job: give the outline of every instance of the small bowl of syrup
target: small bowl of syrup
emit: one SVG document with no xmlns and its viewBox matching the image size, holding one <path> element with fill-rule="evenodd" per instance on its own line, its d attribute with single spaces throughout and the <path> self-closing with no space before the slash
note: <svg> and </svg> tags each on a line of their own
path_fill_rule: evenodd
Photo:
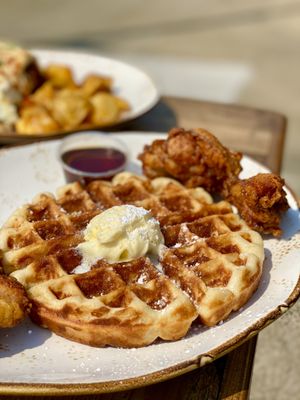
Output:
<svg viewBox="0 0 300 400">
<path fill-rule="evenodd" d="M 101 133 L 94 131 L 73 134 L 62 140 L 58 150 L 59 159 L 62 164 L 65 176 L 67 182 L 80 181 L 87 183 L 93 180 L 100 179 L 108 179 L 125 169 L 128 158 L 128 150 L 125 143 L 107 134 Z"/>
</svg>

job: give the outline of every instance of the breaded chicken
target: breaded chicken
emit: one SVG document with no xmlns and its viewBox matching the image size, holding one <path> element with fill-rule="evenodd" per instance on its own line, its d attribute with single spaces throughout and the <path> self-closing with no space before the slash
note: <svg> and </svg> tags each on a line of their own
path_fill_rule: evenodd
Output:
<svg viewBox="0 0 300 400">
<path fill-rule="evenodd" d="M 12 327 L 19 323 L 25 316 L 29 310 L 30 306 L 30 303 L 27 297 L 26 292 L 22 285 L 15 279 L 4 275 L 0 275 L 0 328 L 7 328 Z"/>
<path fill-rule="evenodd" d="M 167 140 L 155 140 L 151 145 L 145 146 L 143 153 L 138 157 L 142 161 L 144 174 L 150 178 L 162 176 L 170 176 L 176 178 L 187 186 L 192 187 L 200 186 L 212 193 L 219 193 L 225 191 L 228 185 L 237 178 L 241 170 L 240 160 L 242 156 L 241 153 L 231 151 L 223 146 L 216 137 L 209 132 L 203 129 L 186 130 L 179 128 L 170 129 Z"/>
<path fill-rule="evenodd" d="M 277 236 L 281 234 L 279 226 L 282 213 L 288 209 L 288 205 L 285 193 L 283 189 L 284 184 L 284 180 L 276 174 L 268 173 L 261 173 L 248 179 L 239 180 L 230 187 L 227 199 L 229 201 L 236 206 L 241 216 L 247 223 L 251 227 L 260 232 Z"/>
<path fill-rule="evenodd" d="M 178 128 L 170 129 L 167 140 L 156 140 L 150 145 L 145 146 L 144 151 L 139 157 L 142 162 L 144 174 L 151 179 L 162 176 L 167 176 L 175 178 L 189 187 L 201 186 L 211 193 L 220 195 L 237 207 L 240 214 L 250 227 L 260 232 L 278 236 L 282 233 L 279 225 L 282 213 L 289 208 L 283 187 L 285 181 L 276 174 L 260 174 L 250 179 L 240 180 L 238 176 L 242 169 L 240 161 L 243 154 L 231 151 L 222 145 L 216 137 L 208 131 L 201 129 L 186 130 Z"/>
</svg>

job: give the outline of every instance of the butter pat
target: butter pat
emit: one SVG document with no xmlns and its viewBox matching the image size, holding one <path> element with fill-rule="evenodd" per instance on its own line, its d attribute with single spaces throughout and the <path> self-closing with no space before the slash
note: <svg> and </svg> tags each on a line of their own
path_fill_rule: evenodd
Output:
<svg viewBox="0 0 300 400">
<path fill-rule="evenodd" d="M 88 224 L 84 233 L 84 242 L 79 244 L 77 248 L 83 258 L 82 262 L 83 270 L 77 270 L 78 266 L 74 272 L 84 272 L 90 269 L 88 268 L 100 259 L 103 259 L 110 263 L 122 262 L 129 261 L 149 254 L 158 254 L 160 247 L 164 242 L 159 223 L 148 211 L 141 207 L 137 207 L 130 205 L 114 206 L 95 217 Z"/>
</svg>

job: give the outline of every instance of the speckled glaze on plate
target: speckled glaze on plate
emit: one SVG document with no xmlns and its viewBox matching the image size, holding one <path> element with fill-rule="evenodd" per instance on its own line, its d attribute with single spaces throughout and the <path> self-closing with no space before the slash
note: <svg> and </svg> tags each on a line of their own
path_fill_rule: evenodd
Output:
<svg viewBox="0 0 300 400">
<path fill-rule="evenodd" d="M 77 394 L 109 392 L 128 389 L 164 380 L 181 374 L 208 363 L 234 348 L 276 319 L 295 303 L 300 293 L 299 273 L 300 269 L 300 217 L 297 203 L 291 192 L 286 188 L 290 207 L 282 222 L 284 234 L 280 240 L 268 237 L 264 238 L 266 258 L 262 278 L 258 289 L 248 303 L 238 312 L 233 313 L 227 321 L 212 328 L 202 327 L 195 324 L 184 339 L 174 342 L 158 341 L 154 344 L 140 349 L 94 348 L 69 341 L 35 325 L 27 320 L 16 328 L 9 330 L 1 330 L 0 385 L 0 394 Z M 0 223 L 1 225 L 15 208 L 32 199 L 37 193 L 46 191 L 53 192 L 65 182 L 56 154 L 59 141 L 38 143 L 0 151 Z M 138 132 L 134 133 L 121 132 L 113 135 L 125 141 L 131 152 L 128 169 L 136 173 L 140 172 L 140 166 L 136 158 L 144 145 L 163 135 Z M 250 176 L 267 170 L 252 159 L 244 157 L 242 162 L 244 168 L 243 177 Z"/>
<path fill-rule="evenodd" d="M 44 67 L 50 64 L 59 64 L 69 66 L 72 70 L 75 81 L 80 83 L 87 75 L 93 73 L 108 76 L 113 79 L 113 93 L 118 96 L 125 99 L 130 105 L 130 110 L 122 114 L 119 121 L 106 127 L 110 129 L 116 126 L 134 119 L 142 115 L 151 109 L 157 102 L 159 98 L 158 90 L 150 77 L 144 72 L 138 68 L 121 61 L 99 55 L 68 51 L 50 50 L 43 50 L 37 49 L 31 52 L 36 57 L 39 66 Z M 30 135 L 20 135 L 13 132 L 8 134 L 0 132 L 0 143 L 10 144 L 15 143 L 22 143 L 38 139 L 41 140 L 48 139 L 54 136 L 60 136 L 68 134 L 67 130 L 62 132 L 55 132 L 50 134 Z M 92 128 L 97 130 L 97 125 Z M 77 131 L 73 129 L 72 132 Z"/>
</svg>

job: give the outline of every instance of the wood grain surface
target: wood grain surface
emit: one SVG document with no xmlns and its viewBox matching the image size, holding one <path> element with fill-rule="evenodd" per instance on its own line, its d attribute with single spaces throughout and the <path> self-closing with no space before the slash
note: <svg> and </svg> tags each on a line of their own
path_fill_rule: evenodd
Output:
<svg viewBox="0 0 300 400">
<path fill-rule="evenodd" d="M 156 107 L 145 115 L 123 126 L 122 129 L 166 132 L 171 128 L 177 126 L 188 128 L 201 127 L 207 129 L 216 135 L 225 145 L 248 154 L 268 167 L 275 172 L 280 172 L 286 125 L 286 120 L 284 116 L 274 112 L 233 105 L 228 105 L 187 99 L 163 97 Z M 203 367 L 173 379 L 153 385 L 119 393 L 86 395 L 82 396 L 68 396 L 69 399 L 110 400 L 161 400 L 165 399 L 176 400 L 222 400 L 243 400 L 248 398 L 250 382 L 256 343 L 256 336 L 226 355 Z M 65 399 L 68 393 L 64 393 L 56 398 Z M 24 400 L 34 399 L 37 397 L 25 396 Z M 49 397 L 39 396 L 41 400 Z M 9 398 L 20 398 L 20 395 Z M 8 396 L 0 396 L 4 399 Z"/>
</svg>

